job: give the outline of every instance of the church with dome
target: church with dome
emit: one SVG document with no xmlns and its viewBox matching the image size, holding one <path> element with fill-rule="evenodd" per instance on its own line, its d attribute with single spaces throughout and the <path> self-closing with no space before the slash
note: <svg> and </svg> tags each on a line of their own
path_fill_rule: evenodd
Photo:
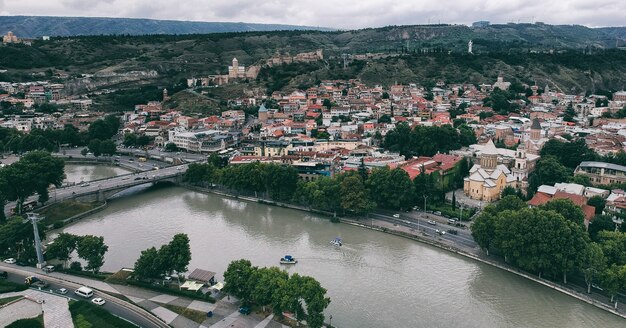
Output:
<svg viewBox="0 0 626 328">
<path fill-rule="evenodd" d="M 540 156 L 532 154 L 527 154 L 526 144 L 521 143 L 516 150 L 502 149 L 496 147 L 492 140 L 489 140 L 487 144 L 483 146 L 475 146 L 478 152 L 479 163 L 473 165 L 469 172 L 469 176 L 464 179 L 464 194 L 473 199 L 481 201 L 490 202 L 500 199 L 503 189 L 508 186 L 521 190 L 525 192 L 528 185 L 528 178 L 529 174 L 534 168 L 535 164 Z"/>
</svg>

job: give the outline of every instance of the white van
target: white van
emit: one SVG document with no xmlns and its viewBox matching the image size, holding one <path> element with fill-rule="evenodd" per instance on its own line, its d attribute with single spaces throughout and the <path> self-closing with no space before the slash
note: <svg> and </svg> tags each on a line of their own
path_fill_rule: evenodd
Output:
<svg viewBox="0 0 626 328">
<path fill-rule="evenodd" d="M 93 290 L 87 287 L 83 286 L 79 288 L 74 292 L 74 293 L 85 298 L 89 298 L 93 296 Z"/>
</svg>

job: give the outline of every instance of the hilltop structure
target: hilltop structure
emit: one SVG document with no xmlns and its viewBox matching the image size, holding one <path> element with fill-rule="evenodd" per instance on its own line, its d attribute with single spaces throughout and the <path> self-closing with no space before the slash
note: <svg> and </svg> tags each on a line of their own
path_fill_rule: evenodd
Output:
<svg viewBox="0 0 626 328">
<path fill-rule="evenodd" d="M 3 36 L 3 42 L 4 44 L 11 43 L 18 43 L 21 41 L 10 31 L 8 31 L 6 35 Z"/>
</svg>

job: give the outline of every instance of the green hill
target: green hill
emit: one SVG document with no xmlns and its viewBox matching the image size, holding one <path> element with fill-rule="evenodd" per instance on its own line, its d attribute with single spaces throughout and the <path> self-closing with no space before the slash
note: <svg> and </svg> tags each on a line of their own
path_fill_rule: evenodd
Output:
<svg viewBox="0 0 626 328">
<path fill-rule="evenodd" d="M 598 89 L 622 89 L 626 80 L 626 52 L 614 49 L 616 33 L 620 33 L 621 29 L 593 29 L 581 26 L 556 26 L 540 24 L 507 24 L 476 28 L 458 25 L 397 26 L 349 31 L 288 31 L 175 35 L 58 37 L 45 41 L 33 41 L 32 46 L 18 45 L 0 46 L 0 69 L 7 69 L 8 73 L 0 74 L 0 80 L 32 80 L 41 78 L 41 74 L 64 73 L 74 76 L 87 73 L 103 75 L 136 71 L 155 71 L 157 76 L 149 74 L 126 83 L 111 78 L 95 88 L 108 87 L 128 88 L 138 84 L 161 85 L 172 85 L 184 78 L 226 73 L 227 66 L 234 56 L 245 66 L 265 61 L 277 52 L 294 54 L 320 49 L 324 50 L 325 61 L 311 64 L 295 64 L 263 69 L 257 81 L 248 81 L 256 86 L 268 87 L 269 91 L 284 88 L 303 87 L 327 78 L 360 78 L 366 82 L 387 84 L 412 82 L 427 84 L 437 81 L 482 83 L 493 81 L 500 73 L 508 79 L 529 83 L 556 85 L 564 90 L 591 91 Z M 351 61 L 348 69 L 343 69 L 341 56 L 345 54 L 383 53 L 388 58 L 363 61 Z M 474 55 L 467 54 L 467 42 L 471 39 L 474 43 Z"/>
</svg>

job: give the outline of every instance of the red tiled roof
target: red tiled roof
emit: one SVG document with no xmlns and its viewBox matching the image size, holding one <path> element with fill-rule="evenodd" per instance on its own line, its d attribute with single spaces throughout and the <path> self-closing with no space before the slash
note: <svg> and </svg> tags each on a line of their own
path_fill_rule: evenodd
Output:
<svg viewBox="0 0 626 328">
<path fill-rule="evenodd" d="M 537 192 L 533 197 L 532 199 L 527 202 L 528 205 L 533 206 L 539 206 L 544 204 L 550 201 L 552 197 L 548 194 L 540 192 Z"/>
</svg>

